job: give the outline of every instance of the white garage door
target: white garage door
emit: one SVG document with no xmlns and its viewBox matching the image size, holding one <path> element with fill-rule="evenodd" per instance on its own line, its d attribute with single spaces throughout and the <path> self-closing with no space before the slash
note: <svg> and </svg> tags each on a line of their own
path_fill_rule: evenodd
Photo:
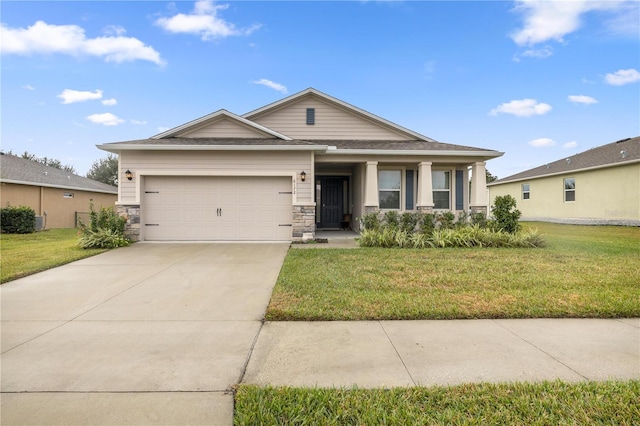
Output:
<svg viewBox="0 0 640 426">
<path fill-rule="evenodd" d="M 292 235 L 292 203 L 291 178 L 285 177 L 197 177 L 152 176 L 146 177 L 141 209 L 143 218 L 144 239 L 151 241 L 182 241 L 231 240 L 235 241 L 290 240 Z"/>
</svg>

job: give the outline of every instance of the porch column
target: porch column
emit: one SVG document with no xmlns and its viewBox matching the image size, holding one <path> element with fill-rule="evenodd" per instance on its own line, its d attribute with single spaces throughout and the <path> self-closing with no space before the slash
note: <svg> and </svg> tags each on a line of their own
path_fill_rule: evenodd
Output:
<svg viewBox="0 0 640 426">
<path fill-rule="evenodd" d="M 433 210 L 434 205 L 433 201 L 432 174 L 431 170 L 432 162 L 421 162 L 419 164 L 418 175 L 419 179 L 418 183 L 417 210 L 429 213 Z"/>
<path fill-rule="evenodd" d="M 471 165 L 472 174 L 471 183 L 471 197 L 469 206 L 472 213 L 484 212 L 486 215 L 488 212 L 488 201 L 486 181 L 486 173 L 485 162 L 476 162 Z"/>
<path fill-rule="evenodd" d="M 364 198 L 365 214 L 379 210 L 378 183 L 378 169 L 377 171 L 378 161 L 367 161 L 366 166 L 365 191 L 365 200 Z"/>
</svg>

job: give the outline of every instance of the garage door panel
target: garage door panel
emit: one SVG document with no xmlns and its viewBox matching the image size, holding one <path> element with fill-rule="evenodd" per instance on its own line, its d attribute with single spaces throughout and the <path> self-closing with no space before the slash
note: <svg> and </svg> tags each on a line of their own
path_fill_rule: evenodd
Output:
<svg viewBox="0 0 640 426">
<path fill-rule="evenodd" d="M 287 177 L 195 177 L 154 176 L 145 178 L 145 188 L 143 202 L 144 240 L 291 240 L 292 207 L 291 179 Z"/>
</svg>

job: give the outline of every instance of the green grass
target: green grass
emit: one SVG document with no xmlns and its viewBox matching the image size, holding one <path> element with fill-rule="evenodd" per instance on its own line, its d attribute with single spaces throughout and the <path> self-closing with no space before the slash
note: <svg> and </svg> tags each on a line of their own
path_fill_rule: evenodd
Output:
<svg viewBox="0 0 640 426">
<path fill-rule="evenodd" d="M 547 242 L 546 248 L 524 249 L 453 248 L 445 249 L 385 249 L 381 248 L 289 250 L 267 310 L 267 320 L 339 320 L 504 318 L 550 317 L 583 317 L 606 318 L 640 316 L 640 227 L 595 227 L 537 223 L 524 225 L 539 229 Z"/>
<path fill-rule="evenodd" d="M 570 384 L 558 381 L 538 383 L 490 384 L 471 384 L 448 387 L 424 387 L 365 390 L 361 389 L 325 389 L 263 388 L 247 385 L 239 386 L 235 401 L 234 425 L 428 425 L 588 425 L 636 425 L 640 423 L 640 381 L 616 382 L 587 382 Z"/>
<path fill-rule="evenodd" d="M 92 256 L 107 251 L 103 249 L 97 249 L 85 250 L 78 247 L 78 240 L 77 229 L 52 229 L 30 234 L 0 234 L 0 283 L 3 283 L 77 260 Z"/>
</svg>

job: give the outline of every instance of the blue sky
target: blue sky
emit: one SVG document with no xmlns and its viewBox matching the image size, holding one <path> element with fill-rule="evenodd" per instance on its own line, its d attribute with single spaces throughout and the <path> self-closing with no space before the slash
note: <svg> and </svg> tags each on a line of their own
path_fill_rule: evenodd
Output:
<svg viewBox="0 0 640 426">
<path fill-rule="evenodd" d="M 500 178 L 622 138 L 640 136 L 640 1 L 613 1 L 390 1 L 262 2 L 244 1 L 194 1 L 1 2 L 1 149 L 60 159 L 84 176 L 94 160 L 107 156 L 95 144 L 145 138 L 222 108 L 241 115 L 310 86 L 438 141 L 502 150 L 506 155 L 487 164 L 487 168 Z"/>
</svg>

